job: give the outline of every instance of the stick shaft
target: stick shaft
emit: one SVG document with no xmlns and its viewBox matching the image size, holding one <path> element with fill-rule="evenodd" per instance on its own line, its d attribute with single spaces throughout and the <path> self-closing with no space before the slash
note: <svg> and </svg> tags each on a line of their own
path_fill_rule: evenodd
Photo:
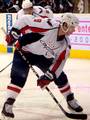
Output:
<svg viewBox="0 0 90 120">
<path fill-rule="evenodd" d="M 13 63 L 11 62 L 2 69 L 0 71 L 1 73 L 3 71 Z"/>
</svg>

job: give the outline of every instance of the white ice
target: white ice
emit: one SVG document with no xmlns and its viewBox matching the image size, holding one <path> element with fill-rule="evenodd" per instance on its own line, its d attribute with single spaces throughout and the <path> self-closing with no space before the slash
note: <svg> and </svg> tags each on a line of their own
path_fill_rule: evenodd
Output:
<svg viewBox="0 0 90 120">
<path fill-rule="evenodd" d="M 37 78 L 34 73 L 30 70 L 27 81 L 22 91 L 18 97 L 14 106 L 14 108 L 13 110 L 15 115 L 15 119 L 13 120 L 70 120 L 69 118 L 65 117 L 65 116 L 57 105 L 45 89 L 43 91 L 38 87 L 37 86 Z M 69 79 L 70 85 L 71 83 L 72 90 L 75 94 L 76 98 L 83 107 L 84 109 L 84 113 L 87 113 L 88 115 L 88 120 L 90 120 L 90 80 L 90 60 L 82 59 L 71 59 L 69 58 L 66 63 L 64 70 L 67 74 Z M 2 72 L 0 72 L 0 112 L 2 109 L 2 107 L 5 100 L 6 90 L 6 88 L 10 81 L 10 76 L 11 64 L 9 67 Z M 68 111 L 65 99 L 62 96 L 59 92 L 57 88 L 53 82 L 48 86 L 53 93 L 56 97 L 62 106 Z M 0 54 L 0 70 L 3 68 L 12 61 L 13 55 L 14 54 Z M 38 73 L 41 74 L 41 72 L 36 68 L 35 68 Z"/>
</svg>

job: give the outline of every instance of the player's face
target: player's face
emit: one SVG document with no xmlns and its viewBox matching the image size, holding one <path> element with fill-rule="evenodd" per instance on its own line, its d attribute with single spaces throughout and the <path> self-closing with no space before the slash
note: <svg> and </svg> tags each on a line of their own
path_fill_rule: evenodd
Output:
<svg viewBox="0 0 90 120">
<path fill-rule="evenodd" d="M 66 23 L 63 23 L 62 27 L 61 25 L 61 29 L 64 35 L 71 35 L 74 31 L 75 33 L 75 26 L 71 26 Z"/>
<path fill-rule="evenodd" d="M 66 35 L 71 35 L 74 31 L 75 33 L 75 26 L 70 26 L 67 32 L 66 31 Z"/>
</svg>

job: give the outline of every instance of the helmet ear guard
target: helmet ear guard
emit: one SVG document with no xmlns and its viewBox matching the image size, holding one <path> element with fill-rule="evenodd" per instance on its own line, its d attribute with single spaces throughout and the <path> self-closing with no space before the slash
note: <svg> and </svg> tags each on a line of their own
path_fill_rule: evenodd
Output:
<svg viewBox="0 0 90 120">
<path fill-rule="evenodd" d="M 63 26 L 67 28 L 69 27 L 67 23 L 65 22 L 63 22 L 62 25 Z"/>
<path fill-rule="evenodd" d="M 69 29 L 71 27 L 65 22 L 64 21 L 61 25 L 61 27 L 62 31 L 66 33 Z"/>
</svg>

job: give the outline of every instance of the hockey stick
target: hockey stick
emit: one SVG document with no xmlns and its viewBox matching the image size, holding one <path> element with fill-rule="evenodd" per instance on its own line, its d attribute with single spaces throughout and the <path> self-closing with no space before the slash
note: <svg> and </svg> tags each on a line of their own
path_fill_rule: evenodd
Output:
<svg viewBox="0 0 90 120">
<path fill-rule="evenodd" d="M 55 102 L 64 114 L 66 117 L 73 119 L 87 119 L 87 114 L 82 114 L 84 113 L 80 114 L 75 114 L 66 112 L 62 106 L 61 105 L 53 94 L 48 87 L 44 88 L 46 89 Z M 39 76 L 35 69 L 34 69 L 27 59 L 19 49 L 18 51 L 22 57 L 26 62 L 35 74 L 37 77 L 38 79 L 39 77 Z"/>
<path fill-rule="evenodd" d="M 0 72 L 4 71 L 6 68 L 12 64 L 12 62 L 9 63 L 9 64 L 4 67 L 4 68 L 0 70 Z"/>
<path fill-rule="evenodd" d="M 4 28 L 2 26 L 1 29 L 5 35 L 7 34 Z"/>
<path fill-rule="evenodd" d="M 4 71 L 8 66 L 12 64 L 12 60 L 10 63 L 6 65 L 3 69 L 0 70 L 0 72 Z M 4 28 L 2 26 L 1 29 L 5 35 L 7 34 Z"/>
</svg>

